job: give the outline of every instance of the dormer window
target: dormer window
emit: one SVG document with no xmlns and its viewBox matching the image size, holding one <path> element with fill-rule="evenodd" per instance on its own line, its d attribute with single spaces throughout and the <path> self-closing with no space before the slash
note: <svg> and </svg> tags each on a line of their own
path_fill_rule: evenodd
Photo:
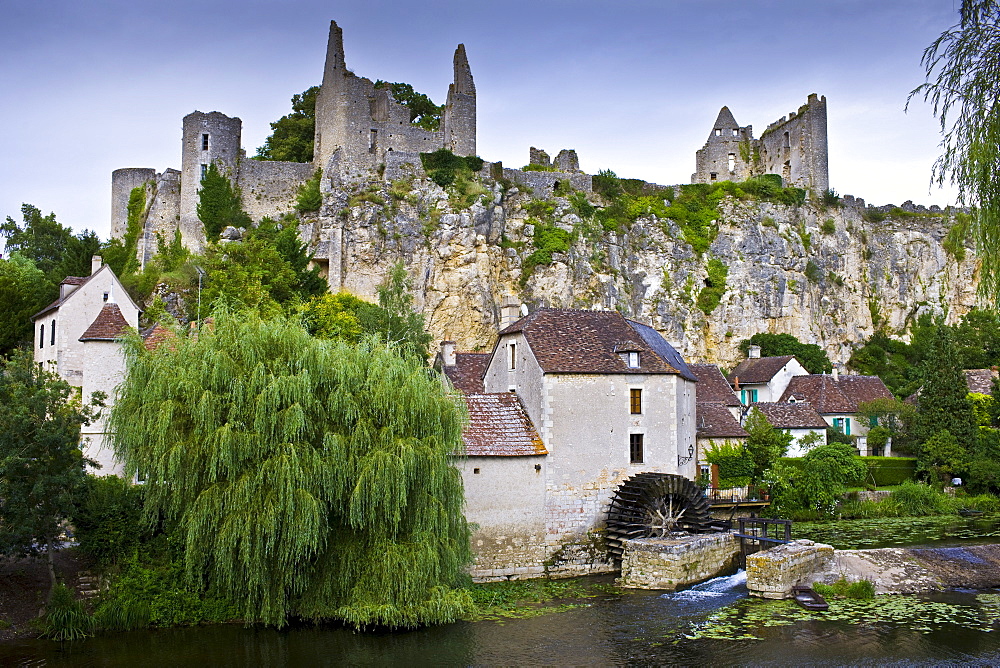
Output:
<svg viewBox="0 0 1000 668">
<path fill-rule="evenodd" d="M 789 397 L 788 402 L 789 404 L 793 404 L 797 403 L 797 400 L 795 396 L 794 395 Z"/>
<path fill-rule="evenodd" d="M 626 363 L 629 368 L 640 368 L 640 356 L 639 352 L 627 352 L 626 355 Z"/>
</svg>

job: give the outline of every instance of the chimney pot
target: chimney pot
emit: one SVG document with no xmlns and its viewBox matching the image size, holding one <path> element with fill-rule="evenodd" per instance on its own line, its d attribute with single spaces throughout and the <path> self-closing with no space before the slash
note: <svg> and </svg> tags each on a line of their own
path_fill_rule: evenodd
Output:
<svg viewBox="0 0 1000 668">
<path fill-rule="evenodd" d="M 448 340 L 443 340 L 440 345 L 440 349 L 442 362 L 445 367 L 452 367 L 456 365 L 456 342 Z"/>
<path fill-rule="evenodd" d="M 519 300 L 513 295 L 506 295 L 501 302 L 501 329 L 517 321 L 521 316 L 521 305 Z"/>
<path fill-rule="evenodd" d="M 92 260 L 91 275 L 95 274 L 101 268 L 103 264 L 102 257 L 98 255 L 92 256 Z"/>
<path fill-rule="evenodd" d="M 753 359 L 759 359 L 761 356 L 761 350 L 760 346 L 756 345 L 751 345 L 748 349 L 748 358 Z"/>
</svg>

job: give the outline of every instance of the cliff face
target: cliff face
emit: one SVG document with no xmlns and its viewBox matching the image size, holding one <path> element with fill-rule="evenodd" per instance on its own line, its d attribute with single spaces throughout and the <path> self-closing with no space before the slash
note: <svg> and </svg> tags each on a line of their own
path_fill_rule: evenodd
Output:
<svg viewBox="0 0 1000 668">
<path fill-rule="evenodd" d="M 810 203 L 794 206 L 727 197 L 718 206 L 719 233 L 704 254 L 696 254 L 675 222 L 645 215 L 619 233 L 607 231 L 563 197 L 548 198 L 548 206 L 539 204 L 537 195 L 486 180 L 481 192 L 459 197 L 422 178 L 347 186 L 327 185 L 320 217 L 302 226 L 303 237 L 312 241 L 318 259 L 328 262 L 330 286 L 371 299 L 392 264 L 401 259 L 409 269 L 416 300 L 436 338 L 456 339 L 460 349 L 489 349 L 497 330 L 500 300 L 509 293 L 519 296 L 530 307 L 615 308 L 660 330 L 687 358 L 731 365 L 741 358 L 737 343 L 757 332 L 788 333 L 826 348 L 833 361 L 846 361 L 851 350 L 873 333 L 876 321 L 900 333 L 911 319 L 924 312 L 945 313 L 952 322 L 976 305 L 976 257 L 971 249 L 946 252 L 944 240 L 955 219 L 941 214 L 898 214 L 879 222 L 865 221 L 863 204 L 847 197 L 841 207 Z M 542 242 L 535 241 L 537 225 L 569 231 L 569 242 L 551 254 L 552 262 L 531 267 L 526 260 Z M 717 305 L 706 314 L 712 300 L 697 299 L 707 282 L 719 283 L 718 273 L 710 279 L 707 266 L 726 267 L 725 288 Z"/>
</svg>

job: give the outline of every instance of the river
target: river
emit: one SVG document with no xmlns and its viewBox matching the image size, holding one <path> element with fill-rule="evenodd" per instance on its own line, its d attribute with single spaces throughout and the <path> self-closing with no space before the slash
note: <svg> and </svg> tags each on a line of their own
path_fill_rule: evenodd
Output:
<svg viewBox="0 0 1000 668">
<path fill-rule="evenodd" d="M 764 601 L 747 597 L 743 573 L 714 579 L 678 593 L 631 591 L 588 600 L 574 609 L 530 618 L 455 624 L 406 632 L 356 633 L 344 628 L 304 626 L 281 631 L 233 626 L 168 629 L 112 634 L 68 644 L 31 640 L 0 645 L 0 665 L 45 666 L 270 666 L 353 665 L 464 666 L 557 665 L 592 666 L 685 664 L 692 665 L 1000 665 L 1000 590 L 944 592 L 920 596 L 884 596 L 870 602 L 834 601 L 828 613 L 809 613 L 786 601 Z M 978 542 L 997 527 L 995 519 L 965 537 Z M 948 537 L 947 544 L 963 539 Z"/>
</svg>

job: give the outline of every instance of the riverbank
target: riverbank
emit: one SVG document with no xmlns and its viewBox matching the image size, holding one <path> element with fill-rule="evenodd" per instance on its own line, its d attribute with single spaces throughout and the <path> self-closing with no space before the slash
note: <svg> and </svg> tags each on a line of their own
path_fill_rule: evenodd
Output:
<svg viewBox="0 0 1000 668">
<path fill-rule="evenodd" d="M 39 630 L 31 623 L 38 618 L 50 586 L 49 576 L 46 562 L 42 559 L 0 559 L 0 642 L 37 636 Z M 57 574 L 67 586 L 75 590 L 78 586 L 80 573 L 87 570 L 89 564 L 72 550 L 62 550 L 53 555 Z"/>
</svg>

